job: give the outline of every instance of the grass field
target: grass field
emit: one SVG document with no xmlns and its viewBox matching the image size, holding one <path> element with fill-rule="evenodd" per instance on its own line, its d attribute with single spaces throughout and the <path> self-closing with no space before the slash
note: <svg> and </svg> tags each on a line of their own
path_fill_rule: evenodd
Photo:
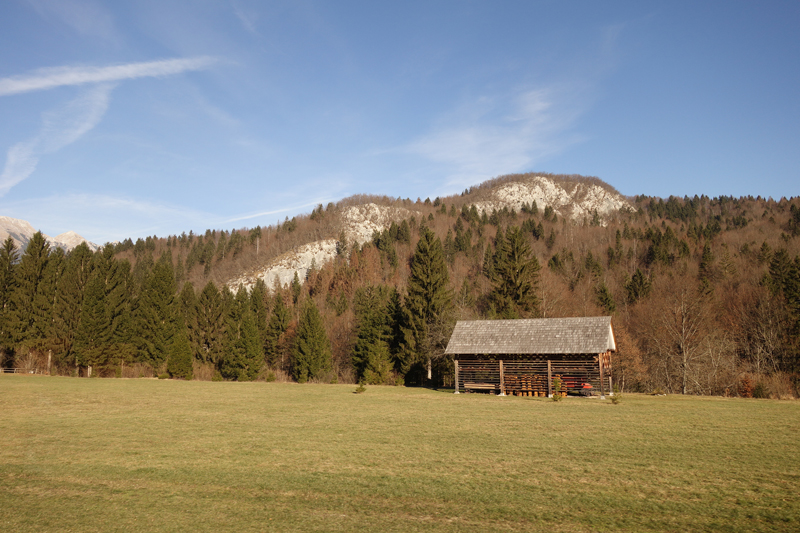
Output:
<svg viewBox="0 0 800 533">
<path fill-rule="evenodd" d="M 464 395 L 415 388 L 373 387 L 356 396 L 353 385 L 311 385 L 0 376 L 0 531 L 612 531 L 800 531 L 800 402 L 691 397 L 626 395 L 620 405 L 594 399 L 569 398 L 557 403 L 545 399 Z"/>
</svg>

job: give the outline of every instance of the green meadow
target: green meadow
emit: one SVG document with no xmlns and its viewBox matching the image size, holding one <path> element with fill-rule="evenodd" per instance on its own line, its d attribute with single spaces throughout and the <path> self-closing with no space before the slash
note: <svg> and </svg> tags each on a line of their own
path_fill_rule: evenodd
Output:
<svg viewBox="0 0 800 533">
<path fill-rule="evenodd" d="M 501 397 L 401 387 L 368 387 L 364 394 L 353 394 L 355 386 L 266 383 L 196 382 L 141 379 L 88 379 L 0 375 L 0 531 L 707 531 L 800 531 L 800 402 L 699 397 L 625 395 L 619 405 L 597 399 L 568 398 L 558 403 L 542 398 Z"/>
</svg>

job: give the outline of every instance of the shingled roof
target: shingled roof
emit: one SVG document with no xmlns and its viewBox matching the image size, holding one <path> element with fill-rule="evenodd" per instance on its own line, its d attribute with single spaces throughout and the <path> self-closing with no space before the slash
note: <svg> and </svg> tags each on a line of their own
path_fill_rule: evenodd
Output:
<svg viewBox="0 0 800 533">
<path fill-rule="evenodd" d="M 458 321 L 446 349 L 446 353 L 455 355 L 462 354 L 597 354 L 616 349 L 610 316 L 598 317 L 498 320 Z"/>
</svg>

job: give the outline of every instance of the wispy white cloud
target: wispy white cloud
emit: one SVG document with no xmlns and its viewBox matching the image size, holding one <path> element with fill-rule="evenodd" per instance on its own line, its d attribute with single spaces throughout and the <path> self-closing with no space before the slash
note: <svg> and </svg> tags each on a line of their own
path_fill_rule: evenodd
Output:
<svg viewBox="0 0 800 533">
<path fill-rule="evenodd" d="M 258 14 L 251 9 L 248 9 L 239 2 L 231 0 L 231 6 L 234 13 L 241 23 L 244 28 L 251 33 L 257 34 L 256 23 L 258 19 Z"/>
<path fill-rule="evenodd" d="M 43 18 L 55 18 L 82 35 L 98 37 L 108 41 L 118 41 L 118 35 L 112 15 L 106 7 L 95 1 L 89 0 L 27 0 Z"/>
<path fill-rule="evenodd" d="M 45 154 L 54 152 L 74 142 L 97 125 L 107 110 L 113 85 L 109 84 L 101 84 L 92 88 L 57 112 L 44 113 L 43 118 L 43 125 L 38 135 L 32 139 L 18 143 L 8 150 L 5 165 L 0 176 L 0 198 L 4 195 L 15 185 L 29 177 L 35 170 L 40 157 Z"/>
<path fill-rule="evenodd" d="M 473 184 L 478 180 L 510 172 L 531 170 L 534 165 L 580 141 L 580 136 L 569 133 L 577 118 L 584 112 L 585 104 L 576 87 L 552 86 L 547 88 L 522 90 L 510 95 L 476 99 L 453 113 L 430 132 L 413 141 L 403 148 L 405 152 L 418 155 L 441 166 L 446 175 L 448 187 Z"/>
<path fill-rule="evenodd" d="M 33 198 L 0 204 L 0 209 L 4 215 L 29 221 L 35 227 L 50 235 L 55 235 L 68 231 L 74 231 L 94 243 L 101 244 L 130 238 L 134 239 L 151 235 L 165 236 L 191 230 L 196 232 L 227 227 L 238 222 L 277 214 L 302 212 L 321 203 L 325 204 L 329 200 L 323 200 L 250 214 L 244 214 L 227 217 L 214 213 L 165 202 L 158 202 L 134 197 L 103 194 L 76 193 Z"/>
<path fill-rule="evenodd" d="M 129 197 L 98 194 L 67 194 L 33 198 L 1 204 L 2 212 L 8 216 L 25 219 L 48 234 L 56 235 L 68 231 L 74 231 L 90 241 L 101 244 L 118 240 L 156 235 L 164 236 L 192 229 L 197 231 L 221 226 L 220 216 L 168 203 L 160 203 Z"/>
<path fill-rule="evenodd" d="M 330 199 L 324 199 L 320 200 L 317 200 L 299 205 L 272 210 L 260 212 L 254 214 L 240 215 L 222 221 L 222 223 L 226 223 L 237 222 L 276 214 L 280 214 L 290 212 L 300 212 L 304 209 L 311 207 L 315 207 L 320 204 L 324 204 L 330 201 Z"/>
<path fill-rule="evenodd" d="M 93 83 L 111 82 L 146 77 L 157 77 L 173 75 L 185 72 L 205 69 L 217 62 L 217 58 L 209 56 L 190 57 L 98 67 L 80 66 L 68 66 L 39 69 L 29 74 L 14 76 L 0 79 L 0 96 L 50 89 L 57 87 Z"/>
</svg>

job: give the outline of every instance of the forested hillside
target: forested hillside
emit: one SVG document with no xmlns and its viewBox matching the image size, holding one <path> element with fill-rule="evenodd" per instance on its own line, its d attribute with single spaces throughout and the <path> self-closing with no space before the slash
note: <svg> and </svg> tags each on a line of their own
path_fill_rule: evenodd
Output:
<svg viewBox="0 0 800 533">
<path fill-rule="evenodd" d="M 0 254 L 0 335 L 4 366 L 45 370 L 49 356 L 51 374 L 135 377 L 159 375 L 196 379 L 324 381 L 448 385 L 452 379 L 451 363 L 442 352 L 457 319 L 612 315 L 619 350 L 614 359 L 615 381 L 628 390 L 756 396 L 796 396 L 800 366 L 800 199 L 637 197 L 629 200 L 632 207 L 578 218 L 561 215 L 552 206 L 526 202 L 519 210 L 484 207 L 490 190 L 525 177 L 506 176 L 468 190 L 458 196 L 421 201 L 362 196 L 349 198 L 272 226 L 128 240 L 93 253 L 83 244 L 68 253 L 50 248 L 40 234 L 33 237 L 23 254 L 7 239 Z M 260 280 L 248 291 L 225 283 L 309 242 L 336 239 L 336 259 L 310 268 L 306 275 L 283 287 Z M 343 230 L 340 214 L 349 207 L 368 203 L 402 208 L 412 216 L 393 222 L 366 243 L 351 242 Z M 603 184 L 594 178 L 552 176 L 557 180 Z"/>
</svg>

